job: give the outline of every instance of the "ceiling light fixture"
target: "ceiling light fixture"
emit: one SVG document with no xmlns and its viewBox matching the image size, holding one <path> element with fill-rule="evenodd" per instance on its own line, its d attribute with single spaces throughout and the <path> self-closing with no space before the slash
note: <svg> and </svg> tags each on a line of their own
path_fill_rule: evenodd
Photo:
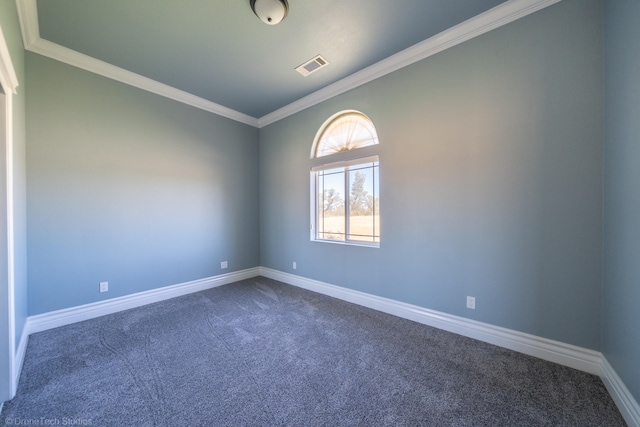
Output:
<svg viewBox="0 0 640 427">
<path fill-rule="evenodd" d="M 250 6 L 254 13 L 265 23 L 269 25 L 275 25 L 281 22 L 288 14 L 288 5 L 287 0 L 250 0 Z"/>
</svg>

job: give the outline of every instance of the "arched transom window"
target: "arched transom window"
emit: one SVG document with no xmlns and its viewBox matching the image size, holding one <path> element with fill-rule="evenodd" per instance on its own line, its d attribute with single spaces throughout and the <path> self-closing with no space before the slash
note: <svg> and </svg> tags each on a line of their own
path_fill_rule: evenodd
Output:
<svg viewBox="0 0 640 427">
<path fill-rule="evenodd" d="M 355 111 L 346 111 L 337 114 L 328 120 L 323 126 L 317 134 L 312 157 L 322 157 L 342 152 L 356 149 L 372 145 L 378 144 L 378 137 L 374 126 L 370 119 L 362 113 Z"/>
<path fill-rule="evenodd" d="M 328 119 L 318 131 L 312 146 L 311 156 L 313 164 L 311 171 L 312 190 L 311 195 L 311 240 L 324 241 L 372 246 L 379 246 L 380 238 L 379 157 L 375 149 L 364 149 L 378 144 L 377 132 L 371 120 L 365 114 L 352 110 L 339 113 Z"/>
</svg>

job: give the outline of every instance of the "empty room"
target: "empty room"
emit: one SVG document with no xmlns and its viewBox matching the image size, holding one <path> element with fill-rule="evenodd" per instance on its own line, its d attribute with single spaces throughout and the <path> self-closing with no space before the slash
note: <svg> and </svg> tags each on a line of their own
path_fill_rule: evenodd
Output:
<svg viewBox="0 0 640 427">
<path fill-rule="evenodd" d="M 640 426 L 640 70 L 640 2 L 633 0 L 135 0 L 0 0 L 0 425 L 269 426 L 354 425 L 363 426 Z"/>
</svg>

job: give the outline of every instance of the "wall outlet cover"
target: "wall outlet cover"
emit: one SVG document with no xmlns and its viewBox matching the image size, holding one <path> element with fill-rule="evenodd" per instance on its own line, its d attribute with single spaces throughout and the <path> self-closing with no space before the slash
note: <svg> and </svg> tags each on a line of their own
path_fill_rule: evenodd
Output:
<svg viewBox="0 0 640 427">
<path fill-rule="evenodd" d="M 467 308 L 471 309 L 475 309 L 475 297 L 469 296 L 467 296 Z"/>
</svg>

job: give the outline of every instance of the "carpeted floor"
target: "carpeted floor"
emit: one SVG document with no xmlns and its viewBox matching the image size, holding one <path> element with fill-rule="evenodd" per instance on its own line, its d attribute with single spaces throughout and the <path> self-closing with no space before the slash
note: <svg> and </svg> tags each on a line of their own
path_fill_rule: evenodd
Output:
<svg viewBox="0 0 640 427">
<path fill-rule="evenodd" d="M 0 425 L 39 424 L 110 426 L 368 426 L 625 426 L 624 421 L 599 378 L 585 373 L 260 277 L 32 335 L 28 347 L 17 396 L 3 406 Z"/>
</svg>

